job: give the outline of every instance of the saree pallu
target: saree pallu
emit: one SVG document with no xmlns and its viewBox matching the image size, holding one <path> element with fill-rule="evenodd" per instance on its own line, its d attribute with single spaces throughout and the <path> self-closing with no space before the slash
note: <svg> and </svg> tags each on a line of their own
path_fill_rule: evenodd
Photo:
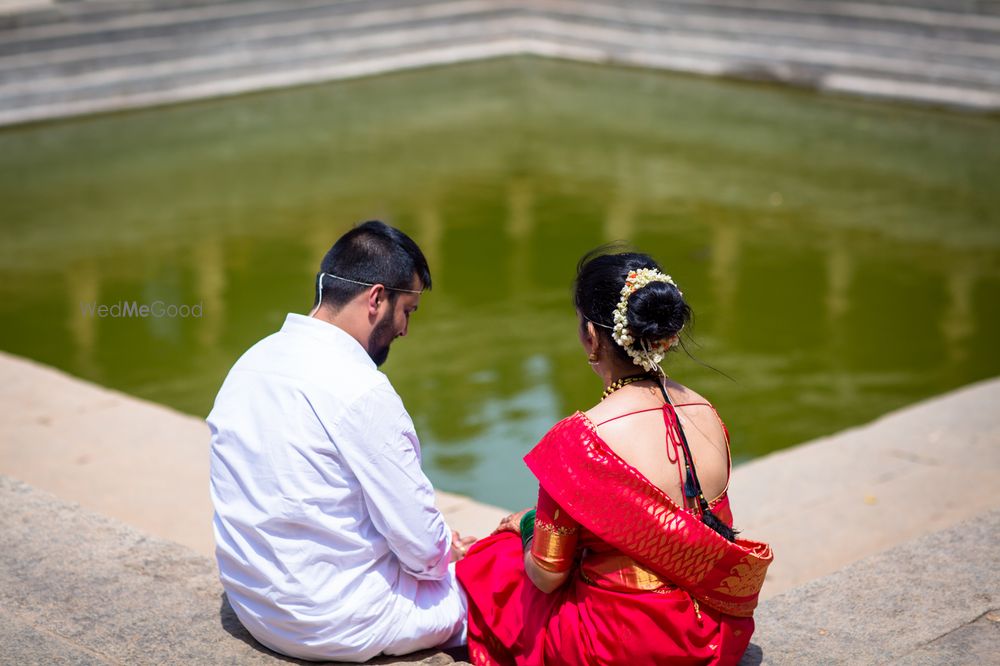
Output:
<svg viewBox="0 0 1000 666">
<path fill-rule="evenodd" d="M 744 540 L 730 543 L 704 525 L 698 517 L 676 506 L 668 496 L 615 454 L 598 436 L 586 416 L 578 413 L 558 423 L 524 459 L 540 483 L 540 511 L 543 498 L 558 507 L 553 514 L 580 525 L 569 580 L 549 595 L 538 590 L 524 574 L 524 555 L 519 538 L 512 533 L 500 533 L 477 542 L 457 567 L 458 577 L 469 597 L 469 654 L 475 664 L 736 664 L 747 647 L 754 627 L 752 615 L 771 554 L 768 545 Z M 728 503 L 723 496 L 715 514 L 731 524 Z M 536 521 L 535 537 L 548 537 Z M 547 567 L 544 557 L 535 561 Z"/>
</svg>

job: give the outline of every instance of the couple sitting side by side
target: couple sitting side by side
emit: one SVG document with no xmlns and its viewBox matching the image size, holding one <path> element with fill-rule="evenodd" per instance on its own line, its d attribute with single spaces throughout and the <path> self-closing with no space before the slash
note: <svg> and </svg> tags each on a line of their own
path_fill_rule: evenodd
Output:
<svg viewBox="0 0 1000 666">
<path fill-rule="evenodd" d="M 431 647 L 451 648 L 466 644 L 474 664 L 737 664 L 754 630 L 752 615 L 771 555 L 768 545 L 735 538 L 726 490 L 731 467 L 727 431 L 710 403 L 664 375 L 659 365 L 691 315 L 681 291 L 648 255 L 594 252 L 581 260 L 574 288 L 580 339 L 606 389 L 596 405 L 556 423 L 524 460 L 540 482 L 537 506 L 505 518 L 491 536 L 478 541 L 452 531 L 434 504 L 434 490 L 420 466 L 420 446 L 412 421 L 388 379 L 379 370 L 395 338 L 407 334 L 409 317 L 432 282 L 428 265 L 418 246 L 400 230 L 375 221 L 362 224 L 342 236 L 324 257 L 316 283 L 315 305 L 309 316 L 289 314 L 280 330 L 252 346 L 231 368 L 208 418 L 211 434 L 211 482 L 217 557 L 222 585 L 239 620 L 258 641 L 280 653 L 304 659 L 361 662 L 380 654 L 399 655 Z"/>
</svg>

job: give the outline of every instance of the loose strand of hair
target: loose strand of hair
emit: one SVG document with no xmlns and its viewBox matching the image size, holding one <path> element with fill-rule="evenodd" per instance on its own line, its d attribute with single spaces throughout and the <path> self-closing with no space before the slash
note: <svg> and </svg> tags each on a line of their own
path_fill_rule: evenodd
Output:
<svg viewBox="0 0 1000 666">
<path fill-rule="evenodd" d="M 679 337 L 679 345 L 688 357 L 697 364 L 721 375 L 734 383 L 738 383 L 737 380 L 725 372 L 700 359 L 692 353 L 685 342 L 685 337 L 694 345 L 701 347 L 688 332 L 683 332 Z"/>
</svg>

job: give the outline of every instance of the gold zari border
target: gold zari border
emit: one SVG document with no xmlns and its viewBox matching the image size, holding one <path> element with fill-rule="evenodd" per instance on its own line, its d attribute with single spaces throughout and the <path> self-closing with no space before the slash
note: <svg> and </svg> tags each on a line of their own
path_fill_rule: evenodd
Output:
<svg viewBox="0 0 1000 666">
<path fill-rule="evenodd" d="M 571 568 L 575 554 L 575 550 L 577 539 L 576 535 L 577 529 L 565 530 L 565 528 L 549 531 L 544 527 L 547 523 L 536 521 L 535 525 L 536 529 L 532 540 L 530 552 L 533 558 L 540 567 L 551 572 L 562 572 Z M 555 525 L 547 524 L 555 529 Z"/>
<path fill-rule="evenodd" d="M 565 536 L 576 534 L 579 530 L 579 526 L 568 527 L 560 526 L 541 520 L 536 519 L 534 524 L 536 528 L 556 535 Z"/>
</svg>

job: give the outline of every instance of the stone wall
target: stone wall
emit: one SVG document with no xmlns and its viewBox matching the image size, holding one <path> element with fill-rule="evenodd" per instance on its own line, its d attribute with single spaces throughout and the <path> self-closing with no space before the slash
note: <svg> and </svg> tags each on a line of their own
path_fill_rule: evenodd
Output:
<svg viewBox="0 0 1000 666">
<path fill-rule="evenodd" d="M 781 82 L 825 91 L 983 110 L 1000 110 L 1000 3 L 992 1 L 905 0 L 900 2 L 865 0 L 819 2 L 807 0 L 638 0 L 625 3 L 608 0 L 342 0 L 287 3 L 276 0 L 73 0 L 62 2 L 15 2 L 0 6 L 0 125 L 206 98 L 491 57 L 529 55 Z"/>
</svg>

